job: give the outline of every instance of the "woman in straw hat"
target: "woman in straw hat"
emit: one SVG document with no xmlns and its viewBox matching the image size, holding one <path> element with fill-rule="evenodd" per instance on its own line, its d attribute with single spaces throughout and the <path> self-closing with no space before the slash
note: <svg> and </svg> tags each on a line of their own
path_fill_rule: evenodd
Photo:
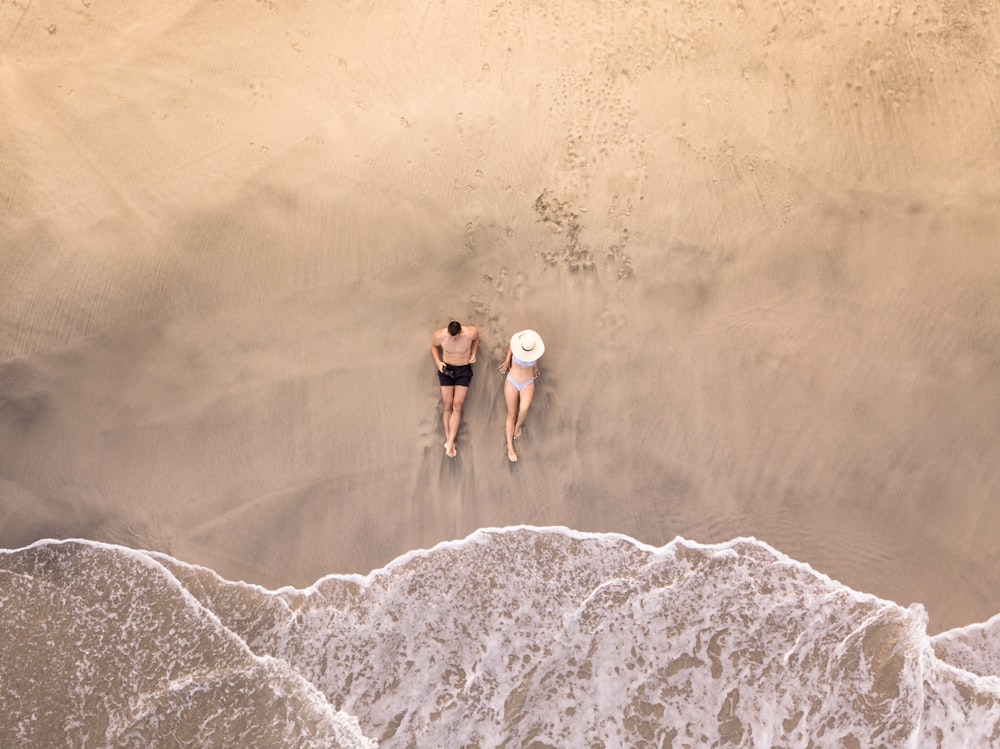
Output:
<svg viewBox="0 0 1000 749">
<path fill-rule="evenodd" d="M 512 463 L 518 460 L 513 444 L 520 436 L 523 423 L 533 398 L 535 381 L 540 374 L 537 364 L 545 349 L 543 341 L 534 330 L 523 330 L 512 336 L 506 358 L 499 366 L 500 372 L 507 375 L 504 390 L 507 412 L 505 430 L 508 458 Z"/>
</svg>

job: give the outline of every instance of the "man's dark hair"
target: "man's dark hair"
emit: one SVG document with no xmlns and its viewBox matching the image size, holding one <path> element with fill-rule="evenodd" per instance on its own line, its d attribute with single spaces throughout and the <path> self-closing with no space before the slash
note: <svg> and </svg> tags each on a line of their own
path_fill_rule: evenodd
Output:
<svg viewBox="0 0 1000 749">
<path fill-rule="evenodd" d="M 448 332 L 451 336 L 455 336 L 460 333 L 462 328 L 461 323 L 455 321 L 451 321 L 448 326 Z"/>
</svg>

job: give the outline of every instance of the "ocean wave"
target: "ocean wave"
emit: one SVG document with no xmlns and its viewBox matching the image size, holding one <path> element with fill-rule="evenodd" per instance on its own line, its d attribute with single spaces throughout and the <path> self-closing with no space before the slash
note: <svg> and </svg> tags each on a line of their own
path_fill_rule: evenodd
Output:
<svg viewBox="0 0 1000 749">
<path fill-rule="evenodd" d="M 330 575 L 308 588 L 272 590 L 222 579 L 212 571 L 164 555 L 83 541 L 47 542 L 0 554 L 0 645 L 6 654 L 0 696 L 0 744 L 99 746 L 191 746 L 218 745 L 438 747 L 924 746 L 1000 746 L 1000 662 L 996 620 L 930 638 L 922 606 L 907 608 L 852 590 L 752 538 L 705 546 L 681 538 L 657 549 L 620 535 L 578 533 L 562 528 L 482 529 L 466 539 L 411 553 L 368 575 Z"/>
</svg>

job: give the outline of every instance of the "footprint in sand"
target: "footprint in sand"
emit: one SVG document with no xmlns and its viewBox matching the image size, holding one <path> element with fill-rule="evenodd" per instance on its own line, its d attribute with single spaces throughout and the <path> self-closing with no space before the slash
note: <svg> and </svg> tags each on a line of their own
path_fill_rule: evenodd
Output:
<svg viewBox="0 0 1000 749">
<path fill-rule="evenodd" d="M 469 252 L 474 251 L 478 242 L 477 233 L 479 226 L 479 221 L 478 217 L 475 217 L 466 224 L 464 235 L 464 245 Z"/>
<path fill-rule="evenodd" d="M 496 361 L 502 360 L 506 353 L 506 340 L 501 318 L 501 310 L 505 308 L 506 300 L 510 298 L 517 300 L 523 298 L 527 284 L 527 275 L 519 270 L 513 277 L 507 267 L 501 266 L 495 274 L 483 274 L 480 282 L 492 286 L 492 295 L 487 300 L 477 295 L 469 296 L 474 307 L 477 325 L 484 333 L 484 339 L 496 342 L 490 350 L 490 356 Z"/>
<path fill-rule="evenodd" d="M 423 418 L 419 423 L 418 431 L 419 437 L 419 444 L 425 453 L 433 449 L 438 450 L 443 443 L 443 434 L 439 434 L 436 427 L 440 425 L 428 418 Z"/>
</svg>

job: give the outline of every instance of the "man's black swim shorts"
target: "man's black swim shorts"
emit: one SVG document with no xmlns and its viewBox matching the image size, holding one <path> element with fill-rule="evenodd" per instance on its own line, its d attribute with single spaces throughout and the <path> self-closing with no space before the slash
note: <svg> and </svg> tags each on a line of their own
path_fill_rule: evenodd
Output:
<svg viewBox="0 0 1000 749">
<path fill-rule="evenodd" d="M 473 370 L 471 364 L 461 365 L 454 365 L 446 364 L 443 371 L 438 371 L 439 382 L 442 387 L 458 386 L 469 387 L 473 376 Z"/>
</svg>

